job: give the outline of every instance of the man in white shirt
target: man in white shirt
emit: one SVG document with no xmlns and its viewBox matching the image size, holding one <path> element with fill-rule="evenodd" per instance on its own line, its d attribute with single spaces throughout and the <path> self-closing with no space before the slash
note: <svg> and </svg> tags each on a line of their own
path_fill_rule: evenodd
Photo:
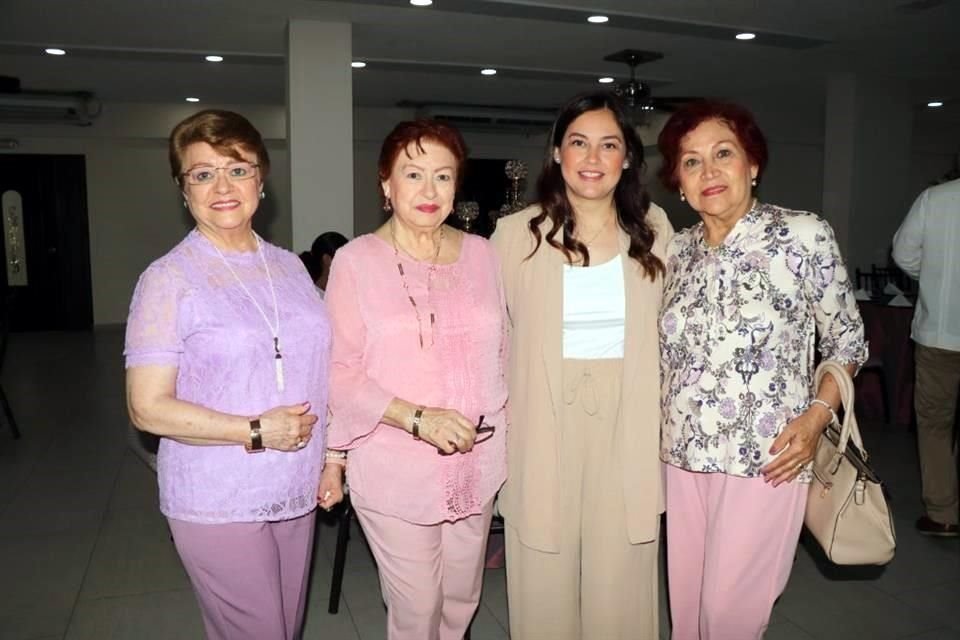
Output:
<svg viewBox="0 0 960 640">
<path fill-rule="evenodd" d="M 915 343 L 916 377 L 915 400 L 923 495 L 926 513 L 915 523 L 919 532 L 928 535 L 955 537 L 959 535 L 957 455 L 953 433 L 960 382 L 960 179 L 926 189 L 917 199 L 893 239 L 893 258 L 903 271 L 919 281 L 919 297 L 912 325 L 911 336 Z"/>
</svg>

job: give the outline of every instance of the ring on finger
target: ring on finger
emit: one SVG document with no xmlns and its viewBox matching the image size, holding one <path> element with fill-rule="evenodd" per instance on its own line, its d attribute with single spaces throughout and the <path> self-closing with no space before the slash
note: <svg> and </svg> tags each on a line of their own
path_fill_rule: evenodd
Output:
<svg viewBox="0 0 960 640">
<path fill-rule="evenodd" d="M 301 449 L 306 446 L 306 442 L 303 438 L 299 438 L 296 444 L 296 449 Z"/>
</svg>

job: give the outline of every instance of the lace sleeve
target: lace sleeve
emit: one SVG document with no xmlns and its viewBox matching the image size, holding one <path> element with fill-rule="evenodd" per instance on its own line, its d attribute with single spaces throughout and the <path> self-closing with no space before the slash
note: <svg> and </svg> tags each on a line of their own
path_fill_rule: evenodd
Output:
<svg viewBox="0 0 960 640">
<path fill-rule="evenodd" d="M 134 292 L 127 320 L 124 354 L 127 368 L 148 365 L 164 365 L 177 366 L 183 349 L 183 342 L 178 325 L 179 311 L 183 290 L 183 282 L 172 267 L 153 264 L 141 276 Z"/>
</svg>

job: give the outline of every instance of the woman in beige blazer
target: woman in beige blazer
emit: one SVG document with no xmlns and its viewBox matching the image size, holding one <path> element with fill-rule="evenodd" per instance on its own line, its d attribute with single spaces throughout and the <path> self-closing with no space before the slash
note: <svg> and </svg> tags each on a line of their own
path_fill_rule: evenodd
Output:
<svg viewBox="0 0 960 640">
<path fill-rule="evenodd" d="M 513 334 L 509 374 L 511 426 L 508 436 L 508 480 L 501 492 L 500 507 L 506 522 L 508 599 L 512 640 L 651 639 L 658 637 L 657 577 L 658 537 L 663 501 L 658 453 L 660 415 L 657 317 L 661 298 L 664 248 L 674 232 L 663 210 L 651 203 L 640 181 L 644 151 L 616 98 L 604 92 L 576 96 L 559 113 L 538 185 L 539 203 L 500 221 L 492 240 L 500 255 Z"/>
</svg>

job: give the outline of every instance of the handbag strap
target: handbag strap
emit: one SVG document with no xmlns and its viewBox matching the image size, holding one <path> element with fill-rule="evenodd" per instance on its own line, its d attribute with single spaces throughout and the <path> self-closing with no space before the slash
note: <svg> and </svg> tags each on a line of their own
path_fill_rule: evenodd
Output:
<svg viewBox="0 0 960 640">
<path fill-rule="evenodd" d="M 846 450 L 848 441 L 852 440 L 861 452 L 865 452 L 854 409 L 855 396 L 853 380 L 844 366 L 835 361 L 822 361 L 816 370 L 814 377 L 814 389 L 819 389 L 824 375 L 829 374 L 833 377 L 839 389 L 844 415 L 843 421 L 840 427 L 840 434 L 837 449 L 839 455 L 843 455 Z"/>
</svg>

